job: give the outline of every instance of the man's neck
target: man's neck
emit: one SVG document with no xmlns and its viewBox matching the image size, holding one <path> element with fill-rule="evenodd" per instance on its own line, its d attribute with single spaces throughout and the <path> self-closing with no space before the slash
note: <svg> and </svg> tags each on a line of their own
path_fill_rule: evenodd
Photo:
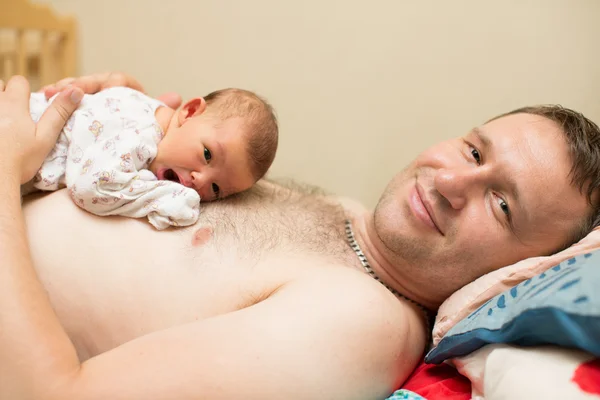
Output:
<svg viewBox="0 0 600 400">
<path fill-rule="evenodd" d="M 424 291 L 419 289 L 417 285 L 412 283 L 410 277 L 406 275 L 410 272 L 409 263 L 398 255 L 393 254 L 380 239 L 375 229 L 373 213 L 366 213 L 356 218 L 352 222 L 353 228 L 356 239 L 368 262 L 375 273 L 383 282 L 403 295 L 430 309 L 434 309 L 438 306 L 430 302 L 423 294 Z"/>
</svg>

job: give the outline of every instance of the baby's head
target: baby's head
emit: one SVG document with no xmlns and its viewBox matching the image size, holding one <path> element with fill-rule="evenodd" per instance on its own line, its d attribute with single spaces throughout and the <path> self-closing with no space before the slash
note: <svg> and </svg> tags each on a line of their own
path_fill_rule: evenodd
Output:
<svg viewBox="0 0 600 400">
<path fill-rule="evenodd" d="M 246 190 L 266 174 L 274 159 L 278 144 L 278 125 L 272 107 L 264 100 L 252 92 L 239 89 L 225 89 L 211 93 L 203 98 L 193 98 L 174 114 L 162 140 L 158 145 L 158 153 L 150 168 L 157 176 L 159 180 L 171 180 L 196 189 L 200 195 L 202 201 L 209 201 Z"/>
</svg>

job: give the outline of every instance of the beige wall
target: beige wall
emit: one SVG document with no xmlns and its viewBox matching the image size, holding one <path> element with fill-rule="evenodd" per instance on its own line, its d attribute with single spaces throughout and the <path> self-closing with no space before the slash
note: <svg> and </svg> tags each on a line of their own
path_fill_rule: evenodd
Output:
<svg viewBox="0 0 600 400">
<path fill-rule="evenodd" d="M 425 1 L 391 0 L 212 0 L 37 0 L 54 5 L 60 11 L 77 15 L 80 25 L 80 73 L 122 69 L 141 79 L 152 96 L 168 90 L 180 91 L 184 98 L 204 94 L 216 88 L 236 86 L 254 90 L 267 97 L 277 108 L 281 126 L 281 146 L 271 176 L 292 176 L 359 199 L 372 207 L 389 178 L 423 148 L 436 141 L 458 135 L 490 116 L 525 104 L 555 102 L 581 110 L 600 123 L 600 0 Z"/>
</svg>

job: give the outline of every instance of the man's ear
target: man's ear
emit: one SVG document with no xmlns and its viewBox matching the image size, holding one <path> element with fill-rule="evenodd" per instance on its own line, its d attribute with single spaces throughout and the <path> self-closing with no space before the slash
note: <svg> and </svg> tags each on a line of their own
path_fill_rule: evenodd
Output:
<svg viewBox="0 0 600 400">
<path fill-rule="evenodd" d="M 206 109 L 206 102 L 204 98 L 200 97 L 198 98 L 194 98 L 185 103 L 178 113 L 178 118 L 180 126 L 188 119 L 194 116 L 197 116 L 203 113 Z"/>
</svg>

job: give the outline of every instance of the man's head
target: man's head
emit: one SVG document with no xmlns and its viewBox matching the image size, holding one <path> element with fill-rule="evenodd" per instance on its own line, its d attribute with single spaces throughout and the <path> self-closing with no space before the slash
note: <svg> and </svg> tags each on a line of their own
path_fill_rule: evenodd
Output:
<svg viewBox="0 0 600 400">
<path fill-rule="evenodd" d="M 499 116 L 472 130 L 463 137 L 440 143 L 422 153 L 403 171 L 394 177 L 386 189 L 375 211 L 374 224 L 377 234 L 391 254 L 402 262 L 417 281 L 435 282 L 439 292 L 446 296 L 465 284 L 490 271 L 528 257 L 553 253 L 581 238 L 598 221 L 597 194 L 600 183 L 600 131 L 596 125 L 578 113 L 558 106 L 540 106 L 521 109 Z"/>
<path fill-rule="evenodd" d="M 239 89 L 225 89 L 211 93 L 203 98 L 195 98 L 189 101 L 177 112 L 158 147 L 158 153 L 150 169 L 161 179 L 176 181 L 186 186 L 195 188 L 199 193 L 203 201 L 209 201 L 246 190 L 266 174 L 274 159 L 278 144 L 278 125 L 273 109 L 267 102 L 252 92 Z"/>
</svg>

